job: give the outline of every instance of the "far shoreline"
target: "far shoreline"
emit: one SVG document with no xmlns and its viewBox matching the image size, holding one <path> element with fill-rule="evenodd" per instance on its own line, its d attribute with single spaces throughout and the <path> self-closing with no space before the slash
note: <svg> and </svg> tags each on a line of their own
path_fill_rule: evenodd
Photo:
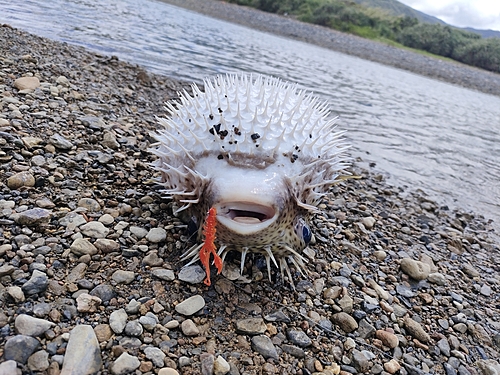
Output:
<svg viewBox="0 0 500 375">
<path fill-rule="evenodd" d="M 411 72 L 420 75 L 488 94 L 500 96 L 500 74 L 493 73 L 457 62 L 453 62 L 419 54 L 408 50 L 398 48 L 374 41 L 320 26 L 306 23 L 283 16 L 265 12 L 252 8 L 229 3 L 217 0 L 160 0 L 163 2 L 208 16 L 261 31 L 301 41 L 374 62 Z"/>
</svg>

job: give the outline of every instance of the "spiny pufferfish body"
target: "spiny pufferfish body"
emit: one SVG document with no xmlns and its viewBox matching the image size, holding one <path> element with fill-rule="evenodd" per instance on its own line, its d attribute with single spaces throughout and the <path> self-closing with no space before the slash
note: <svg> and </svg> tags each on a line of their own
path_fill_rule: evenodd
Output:
<svg viewBox="0 0 500 375">
<path fill-rule="evenodd" d="M 301 273 L 304 269 L 303 250 L 312 238 L 307 219 L 324 195 L 346 167 L 346 145 L 340 132 L 334 132 L 334 119 L 330 119 L 328 106 L 316 97 L 276 78 L 244 75 L 222 75 L 210 80 L 204 80 L 204 93 L 196 85 L 192 85 L 193 95 L 183 92 L 180 96 L 180 103 L 167 103 L 170 118 L 158 120 L 165 127 L 154 135 L 158 141 L 153 151 L 158 157 L 154 167 L 162 173 L 161 181 L 166 196 L 173 199 L 199 224 L 203 222 L 209 209 L 216 207 L 218 253 L 224 258 L 229 251 L 236 250 L 242 254 L 241 264 L 242 270 L 246 253 L 262 253 L 266 259 L 268 270 L 272 262 L 292 280 L 288 260 Z M 195 245 L 183 256 L 196 262 L 201 245 Z M 202 240 L 201 224 L 198 230 L 198 241 Z"/>
</svg>

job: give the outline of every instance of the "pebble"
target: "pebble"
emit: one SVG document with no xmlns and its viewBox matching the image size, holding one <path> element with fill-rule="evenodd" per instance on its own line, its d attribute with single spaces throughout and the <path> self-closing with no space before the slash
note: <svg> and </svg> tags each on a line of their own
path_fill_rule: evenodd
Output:
<svg viewBox="0 0 500 375">
<path fill-rule="evenodd" d="M 82 198 L 77 202 L 78 207 L 85 208 L 87 211 L 92 212 L 97 212 L 101 210 L 101 206 L 100 205 L 95 199 L 89 198 Z M 80 216 L 82 215 L 77 215 Z"/>
<path fill-rule="evenodd" d="M 340 312 L 335 314 L 332 316 L 332 322 L 340 327 L 344 332 L 349 333 L 357 329 L 358 328 L 358 324 L 354 318 L 350 315 L 344 312 Z"/>
<path fill-rule="evenodd" d="M 124 375 L 132 372 L 136 370 L 140 366 L 140 362 L 138 358 L 127 353 L 128 352 L 123 352 L 110 366 L 111 373 L 114 375 Z"/>
<path fill-rule="evenodd" d="M 108 302 L 113 298 L 114 298 L 116 294 L 114 290 L 110 285 L 104 284 L 100 284 L 90 291 L 90 295 L 97 297 L 103 302 Z"/>
<path fill-rule="evenodd" d="M 408 331 L 411 336 L 424 343 L 428 343 L 430 341 L 430 337 L 428 333 L 424 330 L 420 323 L 417 322 L 411 318 L 407 317 L 404 319 L 404 323 L 405 327 Z"/>
<path fill-rule="evenodd" d="M 80 226 L 80 229 L 82 233 L 82 234 L 88 237 L 95 238 L 104 238 L 108 235 L 109 231 L 109 229 L 105 227 L 103 223 L 98 221 L 92 221 Z"/>
<path fill-rule="evenodd" d="M 158 319 L 150 312 L 149 312 L 144 316 L 139 317 L 139 322 L 145 329 L 150 331 L 153 330 L 158 322 Z"/>
<path fill-rule="evenodd" d="M 364 355 L 364 353 L 358 350 L 354 349 L 353 348 L 352 355 L 352 361 L 351 363 L 358 372 L 364 373 L 368 371 L 370 367 L 370 363 L 368 358 Z"/>
<path fill-rule="evenodd" d="M 49 353 L 44 350 L 40 350 L 32 354 L 28 359 L 27 363 L 30 370 L 36 372 L 41 372 L 47 370 L 49 367 L 49 360 L 48 362 Z"/>
<path fill-rule="evenodd" d="M 385 363 L 384 364 L 383 366 L 385 371 L 386 371 L 390 374 L 394 374 L 400 370 L 401 368 L 401 366 L 397 360 L 393 359 L 391 359 L 391 360 Z"/>
<path fill-rule="evenodd" d="M 190 265 L 192 266 L 187 266 L 182 268 L 179 272 L 178 276 L 179 280 L 192 284 L 197 284 L 201 283 L 205 279 L 206 275 L 205 271 L 198 265 Z"/>
<path fill-rule="evenodd" d="M 121 284 L 129 284 L 133 282 L 135 278 L 135 273 L 131 271 L 120 270 L 116 270 L 111 277 L 116 283 Z"/>
<path fill-rule="evenodd" d="M 97 339 L 99 343 L 108 341 L 113 335 L 113 332 L 109 324 L 99 324 L 93 328 Z"/>
<path fill-rule="evenodd" d="M 272 342 L 270 338 L 264 335 L 258 335 L 252 337 L 251 341 L 252 349 L 259 353 L 265 358 L 272 358 L 278 360 L 279 357 L 276 348 Z"/>
<path fill-rule="evenodd" d="M 248 318 L 246 319 L 241 319 L 236 321 L 236 330 L 241 333 L 245 334 L 254 335 L 262 334 L 267 330 L 267 326 L 262 318 Z"/>
<path fill-rule="evenodd" d="M 376 337 L 381 340 L 384 345 L 392 349 L 396 348 L 399 344 L 399 340 L 397 336 L 394 334 L 390 332 L 383 330 L 377 330 L 375 334 Z"/>
<path fill-rule="evenodd" d="M 105 225 L 112 225 L 110 224 L 114 223 L 114 219 L 112 215 L 109 214 L 105 214 L 101 216 L 98 221 Z"/>
<path fill-rule="evenodd" d="M 213 370 L 214 375 L 224 375 L 228 373 L 231 369 L 231 368 L 228 362 L 220 355 L 218 355 L 215 360 L 214 363 Z"/>
<path fill-rule="evenodd" d="M 201 373 L 204 374 L 213 374 L 215 357 L 210 353 L 202 353 L 200 356 L 201 369 Z"/>
<path fill-rule="evenodd" d="M 14 87 L 15 87 L 19 90 L 34 90 L 40 86 L 40 82 L 38 78 L 36 77 L 31 77 L 27 76 L 29 77 L 23 77 L 17 78 L 14 82 Z"/>
<path fill-rule="evenodd" d="M 184 335 L 189 336 L 196 336 L 200 334 L 200 330 L 199 329 L 194 322 L 190 319 L 185 319 L 181 324 L 181 329 Z"/>
<path fill-rule="evenodd" d="M 71 150 L 73 146 L 73 144 L 60 134 L 56 133 L 49 138 L 49 142 L 55 147 L 62 150 Z"/>
<path fill-rule="evenodd" d="M 101 299 L 95 296 L 93 296 L 87 293 L 81 293 L 76 299 L 77 305 L 77 309 L 79 312 L 88 313 L 93 313 L 97 311 L 102 301 Z"/>
<path fill-rule="evenodd" d="M 129 230 L 130 230 L 131 233 L 139 239 L 141 239 L 147 236 L 148 234 L 148 230 L 144 228 L 136 226 L 130 226 Z"/>
<path fill-rule="evenodd" d="M 7 360 L 1 363 L 0 364 L 0 375 L 22 375 L 21 369 L 19 369 L 18 370 L 16 361 L 12 360 Z"/>
<path fill-rule="evenodd" d="M 159 370 L 158 375 L 179 375 L 179 372 L 172 368 L 163 368 Z"/>
<path fill-rule="evenodd" d="M 4 348 L 3 359 L 8 361 L 9 360 L 13 360 L 22 364 L 25 364 L 30 356 L 40 347 L 40 342 L 33 337 L 24 335 L 17 335 L 10 338 L 6 341 Z"/>
<path fill-rule="evenodd" d="M 160 368 L 164 366 L 164 360 L 166 356 L 159 348 L 153 347 L 147 347 L 143 349 L 143 350 L 146 357 L 147 358 L 151 360 L 156 367 L 160 367 Z"/>
<path fill-rule="evenodd" d="M 159 268 L 157 269 L 152 270 L 152 275 L 162 280 L 167 281 L 171 281 L 175 280 L 175 275 L 173 271 L 171 270 Z"/>
<path fill-rule="evenodd" d="M 155 243 L 159 243 L 165 241 L 167 234 L 166 230 L 162 228 L 152 228 L 148 233 L 145 238 L 150 242 Z"/>
<path fill-rule="evenodd" d="M 371 230 L 374 226 L 376 222 L 376 219 L 373 217 L 366 217 L 362 218 L 361 222 L 364 226 L 366 229 Z"/>
<path fill-rule="evenodd" d="M 15 222 L 20 225 L 29 226 L 37 226 L 45 224 L 49 222 L 52 215 L 51 211 L 41 208 L 34 208 L 22 212 L 15 218 Z"/>
<path fill-rule="evenodd" d="M 98 253 L 98 249 L 88 240 L 83 238 L 78 238 L 73 241 L 73 242 L 70 247 L 71 252 L 76 255 L 78 256 L 87 255 L 94 255 Z"/>
<path fill-rule="evenodd" d="M 124 333 L 129 336 L 137 337 L 143 334 L 143 328 L 141 324 L 140 324 L 138 320 L 133 320 L 127 322 L 124 329 Z"/>
<path fill-rule="evenodd" d="M 115 241 L 110 239 L 101 238 L 96 240 L 93 244 L 95 248 L 104 253 L 107 253 L 116 252 L 120 250 L 120 245 L 119 243 Z"/>
<path fill-rule="evenodd" d="M 312 344 L 312 340 L 309 338 L 305 332 L 299 330 L 289 329 L 286 333 L 288 338 L 292 344 L 296 345 L 303 348 L 306 347 L 310 346 Z"/>
<path fill-rule="evenodd" d="M 187 316 L 190 316 L 194 314 L 200 310 L 205 306 L 205 301 L 201 295 L 196 295 L 191 297 L 190 297 L 182 302 L 175 306 L 175 310 L 180 314 Z"/>
<path fill-rule="evenodd" d="M 125 308 L 126 313 L 129 314 L 135 314 L 139 313 L 140 307 L 141 307 L 141 303 L 134 299 L 132 299 L 127 305 Z M 118 311 L 120 311 L 119 309 Z"/>
<path fill-rule="evenodd" d="M 445 338 L 444 338 L 440 340 L 436 343 L 436 345 L 444 356 L 449 357 L 450 355 L 450 351 L 451 349 L 447 339 Z"/>
<path fill-rule="evenodd" d="M 43 292 L 47 289 L 48 283 L 48 278 L 45 273 L 38 270 L 34 270 L 30 278 L 27 282 L 23 284 L 21 288 L 25 295 L 32 295 L 37 294 Z"/>
<path fill-rule="evenodd" d="M 488 297 L 490 297 L 492 293 L 492 290 L 490 286 L 486 284 L 483 284 L 480 289 L 480 293 L 485 296 Z"/>
<path fill-rule="evenodd" d="M 445 276 L 443 274 L 439 273 L 432 273 L 428 276 L 427 280 L 432 283 L 440 286 L 444 286 L 447 284 L 447 280 Z"/>
<path fill-rule="evenodd" d="M 127 323 L 128 317 L 127 313 L 124 308 L 117 310 L 116 310 L 111 313 L 109 319 L 109 324 L 112 330 L 117 334 L 121 334 L 123 331 Z"/>
<path fill-rule="evenodd" d="M 153 251 L 151 252 L 143 258 L 142 262 L 146 265 L 152 267 L 159 267 L 163 265 L 163 259 L 159 257 L 157 252 L 155 251 Z"/>
<path fill-rule="evenodd" d="M 400 266 L 403 272 L 407 274 L 412 278 L 416 280 L 425 280 L 429 276 L 431 269 L 429 265 L 420 261 L 415 260 L 410 258 L 405 258 L 401 260 Z"/>
<path fill-rule="evenodd" d="M 25 296 L 21 288 L 17 286 L 10 286 L 12 287 L 7 287 L 6 290 L 7 294 L 13 299 L 15 303 L 20 303 L 25 301 Z"/>
<path fill-rule="evenodd" d="M 31 316 L 25 314 L 21 314 L 16 317 L 15 322 L 15 327 L 17 332 L 22 335 L 33 336 L 40 336 L 55 325 L 54 323 L 43 319 L 35 318 Z"/>
</svg>

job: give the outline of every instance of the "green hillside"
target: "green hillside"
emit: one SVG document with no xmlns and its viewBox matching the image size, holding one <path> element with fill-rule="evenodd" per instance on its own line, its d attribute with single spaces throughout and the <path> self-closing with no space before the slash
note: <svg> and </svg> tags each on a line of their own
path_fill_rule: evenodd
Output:
<svg viewBox="0 0 500 375">
<path fill-rule="evenodd" d="M 394 16 L 406 16 L 418 19 L 421 22 L 426 23 L 446 25 L 446 23 L 438 18 L 424 13 L 414 9 L 396 0 L 352 0 L 355 2 L 370 8 L 377 8 L 385 10 L 390 14 Z M 476 33 L 485 38 L 495 37 L 500 38 L 500 31 L 490 30 L 484 30 L 468 27 L 466 28 L 459 28 L 459 29 L 470 32 Z"/>
<path fill-rule="evenodd" d="M 406 16 L 417 19 L 421 22 L 429 23 L 434 24 L 434 23 L 441 24 L 445 25 L 445 22 L 433 16 L 428 15 L 412 8 L 396 0 L 352 0 L 355 2 L 370 8 L 379 8 L 388 11 L 391 15 L 396 16 Z"/>
<path fill-rule="evenodd" d="M 255 7 L 261 10 L 273 13 L 286 14 L 304 22 L 312 23 L 397 46 L 403 46 L 427 52 L 456 60 L 469 65 L 500 73 L 500 38 L 493 38 L 483 39 L 479 34 L 450 26 L 443 23 L 437 23 L 434 17 L 429 18 L 434 22 L 425 22 L 421 20 L 421 13 L 395 0 L 355 0 L 366 4 L 362 4 L 349 0 L 229 0 L 229 2 Z M 369 7 L 366 3 L 374 4 Z"/>
</svg>

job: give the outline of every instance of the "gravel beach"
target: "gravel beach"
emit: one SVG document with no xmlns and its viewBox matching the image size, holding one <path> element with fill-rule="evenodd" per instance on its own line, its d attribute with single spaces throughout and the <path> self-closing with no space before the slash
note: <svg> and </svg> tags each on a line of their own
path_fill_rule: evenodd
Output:
<svg viewBox="0 0 500 375">
<path fill-rule="evenodd" d="M 346 180 L 333 188 L 313 221 L 315 240 L 307 254 L 309 277 L 295 279 L 295 290 L 281 280 L 275 268 L 270 283 L 261 259 L 248 257 L 243 276 L 239 275 L 239 264 L 229 258 L 222 275 L 212 277 L 212 288 L 203 285 L 204 272 L 198 264 L 184 269 L 178 260 L 188 244 L 186 225 L 172 215 L 171 202 L 161 199 L 154 184 L 155 175 L 148 164 L 155 159 L 147 150 L 153 141 L 148 133 L 157 127 L 155 116 L 164 116 L 163 104 L 187 84 L 146 72 L 138 67 L 73 46 L 41 38 L 4 25 L 0 27 L 0 375 L 25 374 L 218 374 L 297 374 L 408 374 L 487 375 L 500 373 L 500 247 L 492 240 L 490 223 L 479 215 L 439 206 L 423 194 L 388 185 L 382 175 L 356 165 L 352 171 L 362 178 Z"/>
<path fill-rule="evenodd" d="M 290 38 L 299 40 L 336 51 L 394 67 L 439 80 L 489 94 L 500 96 L 500 74 L 490 72 L 449 60 L 444 60 L 422 55 L 411 51 L 402 49 L 323 27 L 297 21 L 291 18 L 265 12 L 252 8 L 227 3 L 223 1 L 213 0 L 161 0 L 164 2 L 213 17 L 259 30 Z"/>
</svg>

